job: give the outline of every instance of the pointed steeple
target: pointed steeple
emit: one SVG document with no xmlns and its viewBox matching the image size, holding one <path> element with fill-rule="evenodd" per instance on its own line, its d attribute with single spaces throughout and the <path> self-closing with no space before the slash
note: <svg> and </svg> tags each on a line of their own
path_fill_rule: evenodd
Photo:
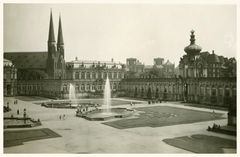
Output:
<svg viewBox="0 0 240 157">
<path fill-rule="evenodd" d="M 52 15 L 52 11 L 51 9 L 50 18 L 49 31 L 49 35 L 48 40 L 49 44 L 51 42 L 55 42 L 54 28 L 53 23 Z"/>
<path fill-rule="evenodd" d="M 62 27 L 61 20 L 61 14 L 59 17 L 59 23 L 58 32 L 58 36 L 57 45 L 63 45 L 64 44 L 63 39 Z"/>
</svg>

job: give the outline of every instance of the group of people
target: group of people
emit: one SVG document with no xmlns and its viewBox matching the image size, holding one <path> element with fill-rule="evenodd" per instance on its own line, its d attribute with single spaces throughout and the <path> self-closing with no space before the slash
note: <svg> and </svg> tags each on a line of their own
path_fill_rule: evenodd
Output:
<svg viewBox="0 0 240 157">
<path fill-rule="evenodd" d="M 10 110 L 9 103 L 7 100 L 7 106 L 5 108 L 9 110 Z M 18 102 L 18 100 L 14 100 L 14 104 L 17 104 Z"/>
<path fill-rule="evenodd" d="M 135 105 L 135 103 L 131 102 L 130 105 L 131 106 Z"/>
<path fill-rule="evenodd" d="M 161 99 L 158 99 L 154 100 L 148 100 L 148 104 L 163 103 L 162 102 L 162 100 Z"/>
<path fill-rule="evenodd" d="M 221 126 L 214 123 L 212 127 L 208 126 L 208 130 L 207 128 L 208 131 L 212 131 L 221 129 Z"/>
<path fill-rule="evenodd" d="M 14 100 L 14 104 L 17 104 L 18 102 L 18 100 Z"/>
<path fill-rule="evenodd" d="M 94 104 L 93 106 L 89 105 L 79 105 L 77 108 L 77 109 L 76 113 L 82 115 L 87 114 L 89 112 L 96 110 L 98 110 L 98 106 L 101 106 L 98 104 Z"/>
<path fill-rule="evenodd" d="M 65 120 L 65 114 L 61 115 L 59 117 L 60 120 Z"/>
</svg>

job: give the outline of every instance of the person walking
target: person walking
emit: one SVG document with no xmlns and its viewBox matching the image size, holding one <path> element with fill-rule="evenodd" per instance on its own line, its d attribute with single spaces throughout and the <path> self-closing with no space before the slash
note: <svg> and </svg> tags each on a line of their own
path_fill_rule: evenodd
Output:
<svg viewBox="0 0 240 157">
<path fill-rule="evenodd" d="M 19 108 L 17 111 L 17 115 L 19 115 Z"/>
<path fill-rule="evenodd" d="M 65 114 L 63 114 L 63 120 L 65 120 Z"/>
<path fill-rule="evenodd" d="M 61 114 L 59 117 L 60 121 L 61 119 Z"/>
</svg>

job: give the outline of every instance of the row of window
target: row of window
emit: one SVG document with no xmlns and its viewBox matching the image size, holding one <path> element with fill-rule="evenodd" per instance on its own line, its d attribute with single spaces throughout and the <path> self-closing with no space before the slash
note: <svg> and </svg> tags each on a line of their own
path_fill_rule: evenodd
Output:
<svg viewBox="0 0 240 157">
<path fill-rule="evenodd" d="M 27 90 L 29 91 L 34 90 L 41 90 L 41 86 L 39 85 L 18 85 L 17 87 L 18 91 L 20 91 L 24 90 L 22 91 Z"/>
<path fill-rule="evenodd" d="M 203 94 L 207 95 L 218 96 L 216 95 L 220 96 L 224 96 L 222 95 L 229 96 L 231 95 L 230 93 L 230 89 L 228 88 L 227 88 L 224 90 L 223 88 L 215 89 L 215 88 L 211 90 L 209 89 L 211 88 L 207 88 L 201 87 L 200 90 L 200 95 L 205 95 Z M 235 87 L 232 91 L 232 95 L 234 96 L 236 96 L 236 89 Z"/>
<path fill-rule="evenodd" d="M 233 94 L 230 94 L 230 89 L 228 88 L 227 87 L 224 91 L 223 88 L 218 88 L 220 89 L 213 88 L 211 91 L 209 87 L 207 88 L 201 87 L 200 90 L 200 95 L 206 95 L 211 96 L 209 95 L 216 96 L 223 96 L 223 91 L 225 96 L 230 96 L 230 95 L 236 96 L 236 88 L 233 88 L 232 93 Z M 182 90 L 180 87 L 179 89 L 174 87 L 170 87 L 170 86 L 167 88 L 162 86 L 161 88 L 157 88 L 156 87 L 155 92 L 159 91 L 157 92 L 164 92 L 166 89 L 166 92 L 170 93 L 175 92 L 182 91 Z M 148 91 L 148 88 L 142 88 L 144 87 L 140 88 L 142 87 L 139 88 L 135 87 L 135 91 L 140 92 Z M 191 89 L 192 88 L 188 88 L 189 93 Z M 128 90 L 131 90 L 129 87 Z"/>
<path fill-rule="evenodd" d="M 17 73 L 11 72 L 10 71 L 5 73 L 4 74 L 4 79 L 17 79 Z"/>
<path fill-rule="evenodd" d="M 110 72 L 106 73 L 108 72 L 103 72 L 105 73 L 101 72 L 96 73 L 94 72 L 75 72 L 74 80 L 75 79 L 98 79 L 96 78 L 101 79 L 106 79 L 108 75 L 109 79 L 120 79 L 124 78 L 124 73 Z"/>
<path fill-rule="evenodd" d="M 179 91 L 183 90 L 181 88 L 177 89 L 178 88 L 173 87 L 173 90 L 172 87 L 168 86 L 170 87 L 165 87 L 163 86 L 155 89 L 154 88 L 155 92 L 166 92 L 171 93 L 173 91 L 177 91 L 175 90 Z M 135 87 L 135 91 L 140 92 L 148 91 L 149 89 L 149 87 L 147 88 L 142 87 L 138 88 Z M 130 90 L 130 89 L 131 88 L 127 89 Z M 151 91 L 152 91 L 152 90 L 150 87 Z"/>
<path fill-rule="evenodd" d="M 82 85 L 76 84 L 75 86 L 75 90 L 76 92 L 81 91 L 87 91 L 100 90 L 104 90 L 104 85 L 96 84 L 80 84 Z M 115 83 L 114 83 L 110 85 L 112 90 L 115 90 L 119 88 L 119 84 Z M 68 91 L 68 85 L 64 85 L 63 87 L 63 91 Z"/>
</svg>

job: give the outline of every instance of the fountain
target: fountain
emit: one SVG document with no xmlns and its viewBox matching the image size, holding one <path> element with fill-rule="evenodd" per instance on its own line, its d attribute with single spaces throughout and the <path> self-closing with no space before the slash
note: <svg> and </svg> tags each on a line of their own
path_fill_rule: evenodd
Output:
<svg viewBox="0 0 240 157">
<path fill-rule="evenodd" d="M 104 99 L 103 101 L 104 103 L 101 110 L 97 108 L 94 110 L 83 112 L 79 109 L 77 110 L 76 115 L 77 116 L 82 117 L 89 120 L 99 121 L 108 120 L 114 118 L 120 118 L 127 117 L 133 114 L 133 110 L 132 109 L 122 108 L 111 108 L 111 89 L 110 82 L 108 77 L 108 75 L 105 83 L 104 94 Z"/>
<path fill-rule="evenodd" d="M 104 106 L 106 110 L 104 113 L 106 114 L 110 114 L 111 112 L 111 107 L 110 109 L 111 105 L 111 89 L 109 80 L 108 75 L 105 83 L 104 94 Z"/>
<path fill-rule="evenodd" d="M 76 96 L 75 91 L 75 87 L 71 82 L 69 85 L 69 93 L 70 107 L 74 107 L 72 106 L 76 107 L 77 105 Z"/>
<path fill-rule="evenodd" d="M 75 92 L 75 88 L 73 84 L 70 83 L 69 88 L 69 100 L 75 100 L 76 98 Z"/>
</svg>

